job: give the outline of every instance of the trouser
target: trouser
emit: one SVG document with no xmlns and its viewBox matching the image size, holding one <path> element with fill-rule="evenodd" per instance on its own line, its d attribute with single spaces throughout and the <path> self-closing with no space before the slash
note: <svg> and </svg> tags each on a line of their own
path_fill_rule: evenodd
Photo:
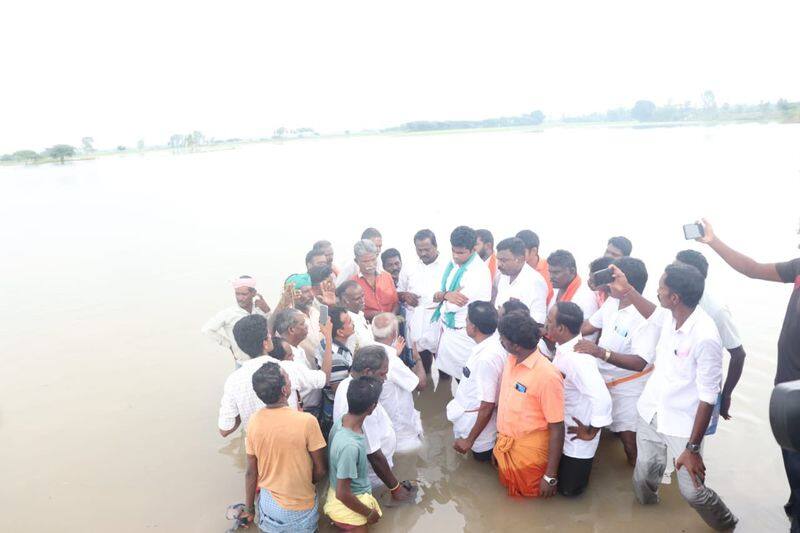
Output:
<svg viewBox="0 0 800 533">
<path fill-rule="evenodd" d="M 423 350 L 419 352 L 420 356 L 427 375 L 430 375 L 431 371 L 431 367 L 433 358 L 433 353 L 428 350 Z"/>
<path fill-rule="evenodd" d="M 479 462 L 486 462 L 490 461 L 493 453 L 493 449 L 482 452 L 478 452 L 472 451 L 473 458 Z"/>
<path fill-rule="evenodd" d="M 659 502 L 658 490 L 666 465 L 668 452 L 677 459 L 684 450 L 689 438 L 669 436 L 657 431 L 657 417 L 655 416 L 649 424 L 640 416 L 637 429 L 637 447 L 638 453 L 633 478 L 633 487 L 637 500 L 642 504 L 654 504 Z M 685 467 L 677 470 L 677 476 L 680 493 L 689 504 L 711 528 L 720 531 L 725 531 L 734 527 L 738 520 L 715 492 L 703 484 L 697 489 Z"/>
<path fill-rule="evenodd" d="M 798 452 L 782 449 L 783 459 L 787 478 L 790 488 L 790 494 L 788 502 L 785 507 L 786 514 L 791 520 L 791 533 L 800 533 L 800 453 Z"/>
<path fill-rule="evenodd" d="M 593 458 L 585 459 L 575 458 L 564 455 L 562 455 L 559 465 L 558 474 L 558 491 L 561 495 L 569 497 L 577 496 L 584 492 L 588 484 L 593 462 Z"/>
</svg>

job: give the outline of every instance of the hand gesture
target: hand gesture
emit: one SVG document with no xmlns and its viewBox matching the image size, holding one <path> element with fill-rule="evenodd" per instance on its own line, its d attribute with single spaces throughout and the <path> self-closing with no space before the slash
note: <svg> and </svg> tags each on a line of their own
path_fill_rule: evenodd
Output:
<svg viewBox="0 0 800 533">
<path fill-rule="evenodd" d="M 617 294 L 624 295 L 633 289 L 624 273 L 617 266 L 612 264 L 609 268 L 612 269 L 614 280 L 609 284 L 609 288 Z"/>
<path fill-rule="evenodd" d="M 578 425 L 574 426 L 570 426 L 566 429 L 568 434 L 573 435 L 570 440 L 574 441 L 574 440 L 578 439 L 586 441 L 590 441 L 594 439 L 600 429 L 585 425 L 581 421 L 574 417 L 571 419 Z"/>
<path fill-rule="evenodd" d="M 453 447 L 457 452 L 461 454 L 465 454 L 471 449 L 472 445 L 467 439 L 460 438 L 462 439 L 456 439 L 453 445 Z"/>
<path fill-rule="evenodd" d="M 460 307 L 466 305 L 469 301 L 469 299 L 461 293 L 461 288 L 455 291 L 449 291 L 446 293 L 445 300 L 455 305 Z"/>
<path fill-rule="evenodd" d="M 320 325 L 320 331 L 325 339 L 329 346 L 332 339 L 332 322 L 329 316 L 327 321 L 324 325 Z"/>
<path fill-rule="evenodd" d="M 254 305 L 264 313 L 266 314 L 270 312 L 270 308 L 261 294 L 257 293 L 254 301 Z"/>
<path fill-rule="evenodd" d="M 599 347 L 598 345 L 591 341 L 584 339 L 580 339 L 576 344 L 574 350 L 579 353 L 589 354 L 597 358 L 602 358 L 604 354 L 604 350 Z"/>
<path fill-rule="evenodd" d="M 321 294 L 321 302 L 330 307 L 336 306 L 336 300 L 335 287 L 332 281 L 329 279 L 322 282 L 320 286 Z"/>
<path fill-rule="evenodd" d="M 679 456 L 675 462 L 675 467 L 676 471 L 683 467 L 685 467 L 690 476 L 695 487 L 699 489 L 704 484 L 705 472 L 705 466 L 701 456 L 699 453 L 694 453 L 688 450 L 684 450 Z"/>
<path fill-rule="evenodd" d="M 704 218 L 702 218 L 698 223 L 702 225 L 704 230 L 704 235 L 695 239 L 696 241 L 704 243 L 709 244 L 715 240 L 715 234 L 711 223 Z"/>
<path fill-rule="evenodd" d="M 405 340 L 402 336 L 398 336 L 393 345 L 396 351 L 398 356 L 402 353 L 405 348 L 406 345 Z"/>
<path fill-rule="evenodd" d="M 281 308 L 288 308 L 294 306 L 294 283 L 289 283 L 284 287 L 278 306 Z"/>
</svg>

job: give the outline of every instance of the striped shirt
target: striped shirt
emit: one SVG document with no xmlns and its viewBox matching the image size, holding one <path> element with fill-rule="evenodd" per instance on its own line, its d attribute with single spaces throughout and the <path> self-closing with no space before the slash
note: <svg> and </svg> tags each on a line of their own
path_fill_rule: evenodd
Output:
<svg viewBox="0 0 800 533">
<path fill-rule="evenodd" d="M 334 349 L 332 355 L 332 363 L 330 383 L 323 388 L 323 392 L 327 398 L 333 401 L 335 396 L 332 385 L 339 383 L 348 377 L 353 361 L 353 354 L 347 347 L 334 341 Z M 325 351 L 325 340 L 320 341 L 320 347 L 317 353 L 317 361 L 320 366 L 322 365 L 322 358 Z"/>
</svg>

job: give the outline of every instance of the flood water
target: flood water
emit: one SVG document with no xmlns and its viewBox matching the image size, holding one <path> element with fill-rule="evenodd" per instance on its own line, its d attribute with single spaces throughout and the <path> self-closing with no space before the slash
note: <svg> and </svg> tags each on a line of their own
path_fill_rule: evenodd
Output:
<svg viewBox="0 0 800 533">
<path fill-rule="evenodd" d="M 660 129 L 575 128 L 438 135 L 360 137 L 254 145 L 224 151 L 189 154 L 130 154 L 62 165 L 0 168 L 0 241 L 2 245 L 0 308 L 0 531 L 225 531 L 225 506 L 243 500 L 243 444 L 239 434 L 223 440 L 215 427 L 223 381 L 234 368 L 229 354 L 200 335 L 200 325 L 216 311 L 234 303 L 228 279 L 250 273 L 273 306 L 285 275 L 304 269 L 303 256 L 317 238 L 333 241 L 340 264 L 365 226 L 377 226 L 384 234 L 384 247 L 398 247 L 406 261 L 413 260 L 412 234 L 425 226 L 435 230 L 444 254 L 450 229 L 459 224 L 490 228 L 498 241 L 525 227 L 539 232 L 544 255 L 559 247 L 573 251 L 582 267 L 603 252 L 608 236 L 626 234 L 651 272 L 650 297 L 661 271 L 679 249 L 700 246 L 683 240 L 680 226 L 704 214 L 714 221 L 718 234 L 733 246 L 767 262 L 796 257 L 800 177 L 800 125 L 743 125 Z M 587 494 L 575 500 L 526 501 L 507 498 L 492 469 L 453 452 L 451 428 L 443 413 L 449 392 L 446 386 L 417 399 L 426 434 L 425 447 L 416 455 L 397 458 L 399 477 L 421 480 L 421 504 L 387 511 L 374 531 L 649 531 L 707 531 L 703 522 L 681 499 L 675 483 L 663 487 L 661 505 L 644 508 L 635 502 L 621 444 L 609 437 L 601 443 Z M 707 481 L 740 518 L 739 532 L 788 530 L 782 508 L 788 493 L 779 451 L 768 426 L 767 409 L 775 367 L 776 342 L 791 287 L 743 279 L 710 255 L 709 288 L 733 310 L 748 355 L 744 373 L 732 400 L 732 421 L 721 421 L 718 433 L 706 440 Z"/>
</svg>

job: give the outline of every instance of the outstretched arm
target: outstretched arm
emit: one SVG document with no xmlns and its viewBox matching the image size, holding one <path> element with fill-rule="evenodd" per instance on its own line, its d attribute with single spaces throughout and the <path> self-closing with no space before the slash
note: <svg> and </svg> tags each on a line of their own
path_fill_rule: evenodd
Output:
<svg viewBox="0 0 800 533">
<path fill-rule="evenodd" d="M 711 225 L 706 219 L 702 219 L 702 224 L 704 228 L 704 236 L 695 239 L 709 245 L 727 264 L 740 273 L 750 278 L 779 282 L 783 281 L 777 270 L 775 263 L 759 263 L 747 256 L 733 249 L 720 240 L 715 234 Z"/>
</svg>

